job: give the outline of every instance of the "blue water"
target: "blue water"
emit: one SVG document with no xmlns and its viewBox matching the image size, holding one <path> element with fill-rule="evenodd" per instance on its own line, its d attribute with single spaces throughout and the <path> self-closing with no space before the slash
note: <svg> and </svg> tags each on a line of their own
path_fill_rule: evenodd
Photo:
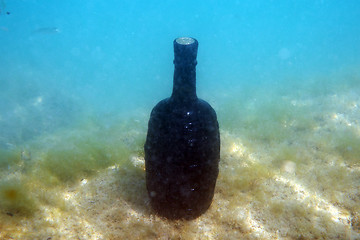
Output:
<svg viewBox="0 0 360 240">
<path fill-rule="evenodd" d="M 6 115 L 19 101 L 27 101 L 36 96 L 58 96 L 61 105 L 61 98 L 70 99 L 77 108 L 89 107 L 96 112 L 128 111 L 135 108 L 150 107 L 159 100 L 170 95 L 172 85 L 173 57 L 172 42 L 174 38 L 181 36 L 191 36 L 197 38 L 200 44 L 198 58 L 198 88 L 199 96 L 208 99 L 217 92 L 252 85 L 261 88 L 265 82 L 270 86 L 301 77 L 301 81 L 308 76 L 332 74 L 345 68 L 358 66 L 360 61 L 360 5 L 358 1 L 265 1 L 228 1 L 224 3 L 216 1 L 37 1 L 3 0 L 5 7 L 0 16 L 0 51 L 1 113 Z M 42 28 L 55 28 L 59 31 L 36 32 Z M 9 16 L 3 13 L 9 11 Z"/>
</svg>

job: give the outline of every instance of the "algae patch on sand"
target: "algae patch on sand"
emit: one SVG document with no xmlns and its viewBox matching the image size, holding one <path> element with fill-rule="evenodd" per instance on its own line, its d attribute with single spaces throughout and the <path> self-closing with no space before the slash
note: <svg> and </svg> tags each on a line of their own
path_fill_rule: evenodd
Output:
<svg viewBox="0 0 360 240">
<path fill-rule="evenodd" d="M 5 181 L 0 181 L 0 208 L 4 211 L 9 215 L 20 214 L 26 215 L 30 215 L 37 210 L 37 206 L 35 201 L 25 181 L 10 180 Z"/>
</svg>

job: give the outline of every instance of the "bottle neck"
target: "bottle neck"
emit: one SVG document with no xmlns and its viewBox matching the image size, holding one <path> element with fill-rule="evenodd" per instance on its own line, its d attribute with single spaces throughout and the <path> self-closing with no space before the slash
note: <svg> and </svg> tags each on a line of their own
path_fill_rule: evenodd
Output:
<svg viewBox="0 0 360 240">
<path fill-rule="evenodd" d="M 197 99 L 196 92 L 196 67 L 197 63 L 196 58 L 197 56 L 198 42 L 196 39 L 188 37 L 181 37 L 174 40 L 174 61 L 175 69 L 174 73 L 173 90 L 171 100 L 180 103 L 190 103 Z"/>
<path fill-rule="evenodd" d="M 175 67 L 173 83 L 173 91 L 171 97 L 171 99 L 178 102 L 182 102 L 184 103 L 193 101 L 197 99 L 196 90 L 196 60 L 194 64 L 185 65 L 177 64 L 175 62 Z"/>
</svg>

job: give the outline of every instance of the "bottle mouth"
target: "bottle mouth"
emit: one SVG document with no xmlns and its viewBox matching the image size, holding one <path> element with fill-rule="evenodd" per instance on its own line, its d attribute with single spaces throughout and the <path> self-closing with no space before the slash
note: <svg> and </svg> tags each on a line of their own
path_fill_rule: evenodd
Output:
<svg viewBox="0 0 360 240">
<path fill-rule="evenodd" d="M 197 63 L 196 59 L 197 55 L 198 46 L 198 42 L 195 38 L 187 37 L 179 37 L 174 40 L 174 63 L 176 67 L 195 66 Z"/>
<path fill-rule="evenodd" d="M 194 43 L 195 41 L 196 40 L 190 37 L 179 37 L 181 38 L 177 38 L 175 41 L 179 44 L 184 45 L 189 45 Z"/>
</svg>

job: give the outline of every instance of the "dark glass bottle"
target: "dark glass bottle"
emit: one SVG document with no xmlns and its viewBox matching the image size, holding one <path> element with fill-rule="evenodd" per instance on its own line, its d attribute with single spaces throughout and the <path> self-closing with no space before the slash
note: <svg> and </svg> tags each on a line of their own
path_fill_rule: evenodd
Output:
<svg viewBox="0 0 360 240">
<path fill-rule="evenodd" d="M 152 110 L 149 122 L 146 142 L 144 147 L 145 153 L 146 175 L 146 184 L 152 208 L 160 215 L 173 219 L 183 218 L 188 219 L 195 218 L 207 210 L 211 204 L 218 173 L 218 167 L 220 156 L 220 143 L 219 128 L 215 111 L 207 102 L 198 98 L 196 94 L 196 72 L 198 41 L 192 38 L 184 37 L 174 39 L 175 69 L 174 74 L 173 91 L 171 97 L 160 101 Z"/>
</svg>

